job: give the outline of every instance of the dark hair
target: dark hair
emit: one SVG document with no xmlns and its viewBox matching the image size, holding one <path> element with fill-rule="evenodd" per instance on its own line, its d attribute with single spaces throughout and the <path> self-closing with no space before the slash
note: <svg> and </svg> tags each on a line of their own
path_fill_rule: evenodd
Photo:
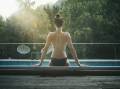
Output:
<svg viewBox="0 0 120 89">
<path fill-rule="evenodd" d="M 63 25 L 63 21 L 64 22 L 62 17 L 58 14 L 57 14 L 54 19 L 55 24 L 57 27 L 61 27 Z"/>
</svg>

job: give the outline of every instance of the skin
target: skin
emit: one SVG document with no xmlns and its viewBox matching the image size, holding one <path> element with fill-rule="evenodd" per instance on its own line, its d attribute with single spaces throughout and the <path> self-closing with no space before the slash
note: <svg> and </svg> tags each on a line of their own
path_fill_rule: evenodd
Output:
<svg viewBox="0 0 120 89">
<path fill-rule="evenodd" d="M 45 58 L 46 53 L 48 49 L 51 44 L 53 45 L 54 50 L 52 51 L 51 58 L 56 58 L 56 60 L 60 60 L 62 58 L 67 58 L 66 49 L 67 45 L 68 47 L 69 48 L 72 55 L 75 60 L 76 64 L 79 66 L 81 65 L 79 64 L 77 54 L 75 49 L 72 43 L 71 37 L 69 33 L 70 32 L 64 32 L 62 31 L 62 27 L 58 28 L 59 27 L 56 27 L 56 31 L 54 32 L 50 32 L 47 37 L 45 46 L 44 47 L 42 50 L 41 59 L 40 57 L 41 61 L 39 65 L 42 65 L 43 61 Z"/>
</svg>

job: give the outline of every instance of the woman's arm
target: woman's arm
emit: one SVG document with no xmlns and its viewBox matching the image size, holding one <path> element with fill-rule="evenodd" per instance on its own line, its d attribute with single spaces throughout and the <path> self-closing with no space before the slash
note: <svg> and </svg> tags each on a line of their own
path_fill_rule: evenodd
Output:
<svg viewBox="0 0 120 89">
<path fill-rule="evenodd" d="M 40 60 L 41 60 L 40 65 L 42 65 L 43 61 L 45 58 L 46 53 L 51 43 L 51 34 L 49 33 L 47 37 L 46 42 L 44 47 L 41 51 L 41 55 Z"/>
<path fill-rule="evenodd" d="M 67 36 L 67 40 L 68 46 L 72 55 L 76 62 L 79 67 L 80 65 L 80 63 L 79 63 L 76 51 L 72 43 L 72 41 L 71 37 L 69 33 L 67 33 L 68 35 Z"/>
</svg>

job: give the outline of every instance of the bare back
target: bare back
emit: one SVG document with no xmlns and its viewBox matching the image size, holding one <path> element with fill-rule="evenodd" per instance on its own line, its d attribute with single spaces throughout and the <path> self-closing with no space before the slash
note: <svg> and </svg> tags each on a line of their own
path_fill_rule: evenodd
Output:
<svg viewBox="0 0 120 89">
<path fill-rule="evenodd" d="M 80 66 L 77 56 L 76 51 L 72 43 L 71 37 L 69 33 L 67 32 L 59 32 L 55 31 L 57 32 L 50 32 L 47 37 L 46 43 L 43 49 L 42 50 L 41 57 L 41 61 L 40 66 L 42 64 L 43 60 L 45 57 L 45 55 L 50 45 L 52 44 L 53 48 L 52 54 L 51 57 L 57 59 L 57 60 L 60 59 L 66 59 L 67 58 L 66 51 L 66 46 L 68 46 L 68 49 L 69 47 L 71 54 L 72 52 L 72 55 L 74 58 L 77 64 Z"/>
<path fill-rule="evenodd" d="M 56 58 L 60 59 L 63 58 L 67 58 L 66 50 L 67 42 L 66 32 L 58 32 L 60 33 L 56 32 L 51 32 L 50 36 L 51 34 L 50 38 L 51 36 L 51 44 L 52 44 L 54 49 L 53 50 L 51 56 L 52 58 Z"/>
</svg>

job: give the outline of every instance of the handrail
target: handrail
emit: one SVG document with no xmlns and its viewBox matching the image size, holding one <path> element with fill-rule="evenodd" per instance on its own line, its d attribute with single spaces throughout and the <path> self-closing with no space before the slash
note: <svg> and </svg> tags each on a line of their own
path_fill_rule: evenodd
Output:
<svg viewBox="0 0 120 89">
<path fill-rule="evenodd" d="M 115 47 L 111 48 L 113 49 L 113 54 L 115 59 L 116 59 L 118 54 L 117 49 L 119 44 L 120 46 L 120 43 L 72 43 L 77 46 L 78 45 L 107 45 L 105 46 L 110 45 Z M 20 42 L 16 43 L 0 43 L 0 45 L 23 45 L 21 44 L 26 45 L 34 45 L 32 46 L 37 45 L 44 45 L 46 43 L 27 43 L 29 42 L 23 43 L 18 43 Z"/>
<path fill-rule="evenodd" d="M 77 45 L 82 44 L 89 44 L 96 45 L 94 44 L 103 45 L 120 45 L 120 43 L 72 43 L 75 44 L 79 44 Z M 16 44 L 46 44 L 44 43 L 0 43 L 0 45 L 4 45 L 11 44 L 9 45 L 13 44 L 11 45 Z"/>
<path fill-rule="evenodd" d="M 0 45 L 4 45 L 11 44 L 9 45 L 18 44 L 46 44 L 44 43 L 0 43 Z"/>
<path fill-rule="evenodd" d="M 110 59 L 78 59 L 78 61 L 83 62 L 89 62 L 87 61 L 94 62 L 120 62 L 120 59 L 114 59 L 116 60 Z M 40 60 L 36 60 L 26 59 L 0 59 L 0 61 L 33 61 L 40 62 Z M 68 59 L 68 62 L 75 62 L 75 60 L 73 59 Z M 50 62 L 50 59 L 44 59 L 44 61 L 49 62 Z"/>
</svg>

